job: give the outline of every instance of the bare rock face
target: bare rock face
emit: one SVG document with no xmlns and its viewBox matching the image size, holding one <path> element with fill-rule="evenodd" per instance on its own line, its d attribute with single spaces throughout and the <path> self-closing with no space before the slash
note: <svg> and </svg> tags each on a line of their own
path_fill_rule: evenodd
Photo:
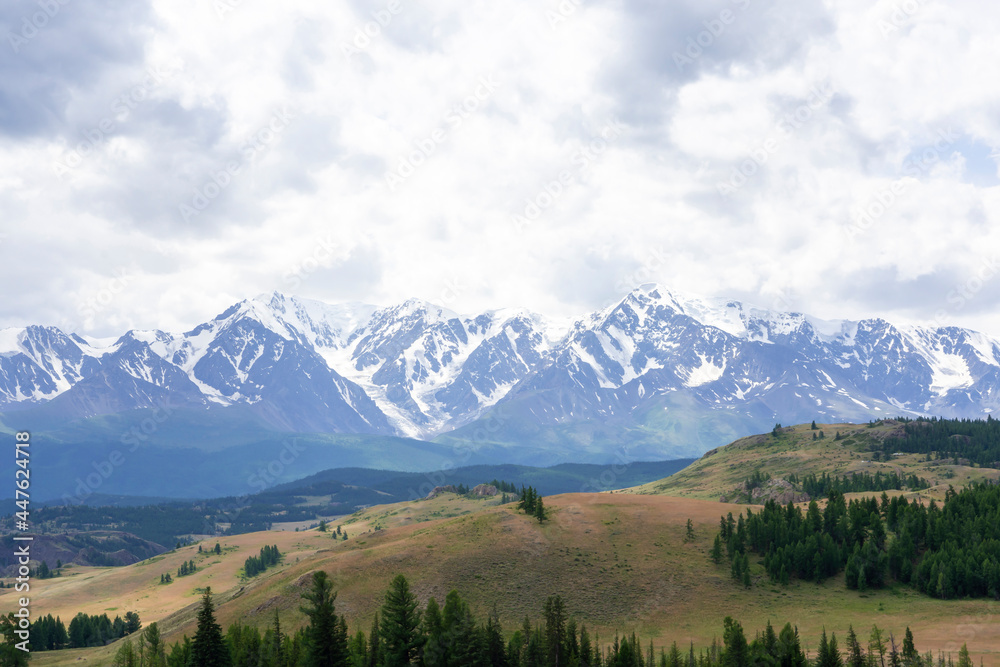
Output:
<svg viewBox="0 0 1000 667">
<path fill-rule="evenodd" d="M 720 502 L 747 502 L 751 504 L 764 504 L 770 499 L 781 505 L 785 505 L 790 502 L 796 503 L 808 501 L 810 497 L 806 493 L 796 490 L 792 484 L 783 478 L 773 478 L 754 488 L 748 492 L 746 483 L 742 482 L 736 486 L 733 495 L 720 497 Z"/>
<path fill-rule="evenodd" d="M 487 497 L 496 496 L 499 492 L 496 486 L 489 484 L 479 484 L 470 490 L 470 494 L 477 497 Z"/>
<path fill-rule="evenodd" d="M 751 498 L 762 504 L 768 500 L 774 500 L 777 504 L 785 505 L 790 502 L 802 502 L 810 500 L 808 494 L 795 490 L 792 484 L 786 480 L 781 478 L 768 480 L 763 486 L 756 489 L 751 493 Z"/>
</svg>

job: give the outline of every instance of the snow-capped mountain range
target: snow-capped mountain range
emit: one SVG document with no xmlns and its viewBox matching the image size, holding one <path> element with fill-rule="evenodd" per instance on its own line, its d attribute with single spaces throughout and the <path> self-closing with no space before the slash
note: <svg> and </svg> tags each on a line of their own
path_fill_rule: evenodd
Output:
<svg viewBox="0 0 1000 667">
<path fill-rule="evenodd" d="M 654 285 L 643 285 L 609 307 L 564 325 L 524 310 L 499 310 L 464 316 L 416 299 L 386 308 L 354 303 L 334 305 L 275 293 L 245 300 L 188 332 L 130 331 L 115 340 L 98 340 L 42 325 L 0 330 L 0 411 L 8 414 L 45 405 L 47 416 L 66 422 L 162 405 L 206 409 L 243 404 L 268 426 L 280 431 L 398 435 L 426 439 L 442 436 L 499 442 L 535 436 L 544 444 L 546 431 L 572 429 L 581 446 L 595 452 L 602 447 L 595 425 L 616 424 L 648 443 L 664 442 L 659 454 L 702 451 L 719 444 L 696 434 L 707 418 L 729 420 L 733 431 L 769 429 L 774 422 L 862 420 L 905 413 L 983 418 L 1000 406 L 1000 341 L 967 329 L 897 326 L 878 318 L 855 321 L 823 321 L 806 315 L 760 309 L 736 301 L 685 296 Z M 498 421 L 518 428 L 496 429 Z"/>
</svg>

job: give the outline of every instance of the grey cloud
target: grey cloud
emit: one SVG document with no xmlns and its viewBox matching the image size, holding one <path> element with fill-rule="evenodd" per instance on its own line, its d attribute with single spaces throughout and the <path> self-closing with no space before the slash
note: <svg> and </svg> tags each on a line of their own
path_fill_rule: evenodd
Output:
<svg viewBox="0 0 1000 667">
<path fill-rule="evenodd" d="M 874 315 L 895 311 L 930 323 L 941 316 L 941 324 L 962 326 L 963 318 L 994 313 L 1000 298 L 1000 255 L 985 255 L 911 279 L 902 279 L 895 268 L 881 268 L 858 271 L 830 283 L 831 298 L 855 302 Z"/>
<path fill-rule="evenodd" d="M 325 258 L 324 249 L 318 246 L 288 267 L 287 271 L 275 284 L 274 289 L 301 296 L 334 302 L 338 301 L 363 300 L 379 286 L 383 273 L 382 253 L 377 247 L 370 245 L 355 247 L 345 259 L 328 263 Z"/>
<path fill-rule="evenodd" d="M 43 3 L 21 1 L 0 3 L 0 33 L 5 37 L 0 48 L 7 51 L 0 61 L 0 133 L 16 137 L 63 132 L 68 107 L 80 90 L 87 90 L 113 69 L 143 60 L 145 30 L 153 22 L 148 1 L 119 3 L 109 0 L 96 0 L 92 2 L 72 2 L 56 0 Z"/>
<path fill-rule="evenodd" d="M 663 3 L 652 0 L 624 0 L 626 28 L 620 40 L 626 46 L 618 57 L 608 63 L 603 83 L 618 99 L 620 115 L 628 122 L 639 125 L 657 124 L 668 114 L 677 88 L 709 72 L 725 73 L 732 64 L 743 64 L 752 69 L 781 67 L 800 55 L 809 41 L 832 31 L 833 24 L 819 0 L 803 2 L 788 0 L 767 4 L 743 0 L 688 1 Z"/>
</svg>

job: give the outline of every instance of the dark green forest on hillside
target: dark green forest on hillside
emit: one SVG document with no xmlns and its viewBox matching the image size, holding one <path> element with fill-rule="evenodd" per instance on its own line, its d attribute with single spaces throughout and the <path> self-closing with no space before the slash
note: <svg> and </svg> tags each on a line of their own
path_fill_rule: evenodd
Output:
<svg viewBox="0 0 1000 667">
<path fill-rule="evenodd" d="M 1000 421 L 989 417 L 985 420 L 925 418 L 910 419 L 902 417 L 895 419 L 903 424 L 903 432 L 900 436 L 886 438 L 880 449 L 883 458 L 888 461 L 896 452 L 924 454 L 928 461 L 951 459 L 952 463 L 962 458 L 969 463 L 984 467 L 1000 468 Z"/>
<path fill-rule="evenodd" d="M 750 553 L 758 554 L 771 581 L 787 584 L 792 577 L 819 582 L 844 570 L 847 587 L 856 589 L 881 588 L 893 580 L 910 585 L 925 593 L 938 598 L 987 597 L 1000 600 L 1000 485 L 981 482 L 957 492 L 949 489 L 943 507 L 933 501 L 927 506 L 901 496 L 859 499 L 846 503 L 842 493 L 832 490 L 823 511 L 814 499 L 805 513 L 790 502 L 785 508 L 769 500 L 759 512 L 749 508 L 735 520 L 731 513 L 720 519 L 720 529 L 712 549 L 712 558 L 719 563 L 725 548 L 733 577 L 747 587 L 751 586 Z"/>
</svg>

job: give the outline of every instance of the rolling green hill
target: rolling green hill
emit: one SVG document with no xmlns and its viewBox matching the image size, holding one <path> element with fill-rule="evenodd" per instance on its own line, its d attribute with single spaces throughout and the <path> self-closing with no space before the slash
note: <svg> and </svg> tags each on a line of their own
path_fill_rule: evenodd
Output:
<svg viewBox="0 0 1000 667">
<path fill-rule="evenodd" d="M 904 476 L 915 475 L 928 481 L 932 487 L 916 494 L 924 497 L 942 499 L 949 485 L 960 488 L 972 481 L 1000 479 L 1000 470 L 953 463 L 952 458 L 928 461 L 924 455 L 907 453 L 890 455 L 886 461 L 882 450 L 886 442 L 901 434 L 902 424 L 894 420 L 885 420 L 872 426 L 851 424 L 818 424 L 814 431 L 809 424 L 783 428 L 777 436 L 769 433 L 742 438 L 729 445 L 709 451 L 692 465 L 664 479 L 642 485 L 630 491 L 641 494 L 660 494 L 716 500 L 738 496 L 740 484 L 756 473 L 776 479 L 786 479 L 790 475 L 798 476 L 827 474 L 841 476 L 857 474 L 896 473 Z M 824 438 L 812 439 L 821 432 Z M 838 431 L 842 439 L 835 439 Z"/>
<path fill-rule="evenodd" d="M 1000 661 L 1000 625 L 995 623 L 996 603 L 988 599 L 938 600 L 901 585 L 861 593 L 845 588 L 843 572 L 820 584 L 794 580 L 787 586 L 772 584 L 756 557 L 749 566 L 753 585 L 747 590 L 732 580 L 728 564 L 714 565 L 709 555 L 722 513 L 743 511 L 744 506 L 717 502 L 754 472 L 780 476 L 884 470 L 912 472 L 936 484 L 918 493 L 931 498 L 973 480 L 996 477 L 999 471 L 906 455 L 872 463 L 867 456 L 901 427 L 886 421 L 875 426 L 819 425 L 826 437 L 814 442 L 809 425 L 744 439 L 710 453 L 690 467 L 663 480 L 619 492 L 553 495 L 544 498 L 551 518 L 543 525 L 495 499 L 473 499 L 446 493 L 429 500 L 406 501 L 364 509 L 336 521 L 350 536 L 345 542 L 319 532 L 268 531 L 221 538 L 223 554 L 198 555 L 196 544 L 123 568 L 74 568 L 64 577 L 36 582 L 36 611 L 69 617 L 79 611 L 91 613 L 138 611 L 144 623 L 159 622 L 169 642 L 193 633 L 198 590 L 209 584 L 217 594 L 219 621 L 225 626 L 237 620 L 264 628 L 277 608 L 286 628 L 300 627 L 305 621 L 299 607 L 310 573 L 320 568 L 330 574 L 338 593 L 337 609 L 349 619 L 350 631 L 367 630 L 393 575 L 405 573 L 422 604 L 431 596 L 441 601 L 450 589 L 457 589 L 482 619 L 495 604 L 506 631 L 513 631 L 527 614 L 537 617 L 547 595 L 562 595 L 569 613 L 608 643 L 615 633 L 636 630 L 643 642 L 709 645 L 727 615 L 740 619 L 750 637 L 767 623 L 794 622 L 804 638 L 816 638 L 824 628 L 843 638 L 850 623 L 860 632 L 875 623 L 899 637 L 907 626 L 913 630 L 919 651 L 957 651 L 963 642 L 988 665 Z M 37 654 L 35 665 L 107 664 L 116 647 Z M 279 565 L 246 582 L 238 577 L 244 560 L 267 544 L 276 544 L 285 556 Z M 193 557 L 199 570 L 166 586 L 158 584 L 159 575 Z M 0 612 L 13 608 L 12 590 L 1 589 Z M 689 518 L 694 536 L 685 535 Z"/>
</svg>

